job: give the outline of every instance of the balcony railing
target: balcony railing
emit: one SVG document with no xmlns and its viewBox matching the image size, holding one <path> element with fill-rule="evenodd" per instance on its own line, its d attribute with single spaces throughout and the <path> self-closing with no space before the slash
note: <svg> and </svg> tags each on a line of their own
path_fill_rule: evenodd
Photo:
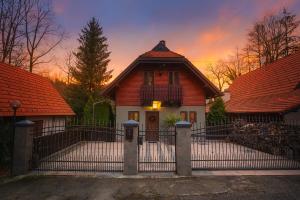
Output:
<svg viewBox="0 0 300 200">
<path fill-rule="evenodd" d="M 182 90 L 181 86 L 175 85 L 157 85 L 149 86 L 143 85 L 141 88 L 140 93 L 140 97 L 141 105 L 146 106 L 151 106 L 153 101 L 160 101 L 162 102 L 162 106 L 181 106 L 182 102 Z"/>
</svg>

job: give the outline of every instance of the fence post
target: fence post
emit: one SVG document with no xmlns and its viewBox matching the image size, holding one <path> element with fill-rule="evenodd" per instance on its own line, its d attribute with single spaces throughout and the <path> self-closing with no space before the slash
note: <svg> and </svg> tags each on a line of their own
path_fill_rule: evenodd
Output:
<svg viewBox="0 0 300 200">
<path fill-rule="evenodd" d="M 177 174 L 180 176 L 191 176 L 192 174 L 191 161 L 191 123 L 190 123 L 186 121 L 180 121 L 175 124 L 176 128 L 176 166 Z"/>
<path fill-rule="evenodd" d="M 124 175 L 136 175 L 138 172 L 138 142 L 137 144 L 138 136 L 138 128 L 139 124 L 138 122 L 133 120 L 126 121 L 128 122 L 123 123 L 125 130 L 124 150 Z"/>
<path fill-rule="evenodd" d="M 16 123 L 15 138 L 14 136 L 13 158 L 12 175 L 14 176 L 19 175 L 26 174 L 31 167 L 31 166 L 30 162 L 32 157 L 33 139 L 33 128 L 34 122 L 33 122 L 29 120 L 23 120 Z"/>
</svg>

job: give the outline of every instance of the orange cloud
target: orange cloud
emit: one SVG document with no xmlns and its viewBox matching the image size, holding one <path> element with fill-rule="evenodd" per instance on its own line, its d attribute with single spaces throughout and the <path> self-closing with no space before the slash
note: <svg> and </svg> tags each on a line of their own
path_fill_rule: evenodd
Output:
<svg viewBox="0 0 300 200">
<path fill-rule="evenodd" d="M 214 42 L 216 42 L 223 41 L 229 33 L 225 31 L 225 30 L 220 27 L 217 26 L 200 34 L 199 43 L 204 44 L 210 44 Z"/>
</svg>

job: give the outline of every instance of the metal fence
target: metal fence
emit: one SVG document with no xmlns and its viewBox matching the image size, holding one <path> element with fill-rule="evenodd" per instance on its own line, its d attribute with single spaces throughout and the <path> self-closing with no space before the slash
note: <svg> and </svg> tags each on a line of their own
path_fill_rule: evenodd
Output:
<svg viewBox="0 0 300 200">
<path fill-rule="evenodd" d="M 35 170 L 58 171 L 97 171 L 102 172 L 119 171 L 123 171 L 123 149 L 124 131 L 122 127 L 118 128 L 106 126 L 99 124 L 87 124 L 76 122 L 66 124 L 44 125 L 42 130 L 42 134 L 34 134 L 33 142 L 32 163 L 32 168 Z"/>
<path fill-rule="evenodd" d="M 138 170 L 141 172 L 172 172 L 176 171 L 176 158 L 175 156 L 176 150 L 175 146 L 176 138 L 175 130 L 146 130 L 140 129 L 139 131 L 138 144 L 139 142 L 138 157 Z M 152 141 L 148 140 L 147 134 L 151 135 L 158 134 L 159 136 L 156 141 Z"/>
<path fill-rule="evenodd" d="M 217 124 L 210 126 L 193 126 L 191 141 L 192 161 L 191 159 L 193 169 L 300 169 L 300 130 L 299 125 L 291 123 L 275 122 L 262 122 L 232 121 L 227 123 Z"/>
</svg>

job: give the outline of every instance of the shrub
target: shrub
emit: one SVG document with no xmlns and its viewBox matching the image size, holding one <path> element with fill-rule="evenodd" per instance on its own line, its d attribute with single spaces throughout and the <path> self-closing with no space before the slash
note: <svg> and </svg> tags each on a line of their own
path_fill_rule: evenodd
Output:
<svg viewBox="0 0 300 200">
<path fill-rule="evenodd" d="M 170 114 L 167 114 L 166 118 L 163 120 L 164 124 L 167 128 L 172 127 L 174 127 L 176 123 L 177 122 L 181 120 L 181 117 L 180 116 L 173 113 L 168 113 Z"/>
<path fill-rule="evenodd" d="M 224 123 L 226 119 L 225 108 L 224 102 L 222 98 L 219 97 L 215 99 L 215 100 L 212 104 L 210 108 L 210 112 L 208 113 L 207 120 L 208 124 L 217 124 Z"/>
</svg>

